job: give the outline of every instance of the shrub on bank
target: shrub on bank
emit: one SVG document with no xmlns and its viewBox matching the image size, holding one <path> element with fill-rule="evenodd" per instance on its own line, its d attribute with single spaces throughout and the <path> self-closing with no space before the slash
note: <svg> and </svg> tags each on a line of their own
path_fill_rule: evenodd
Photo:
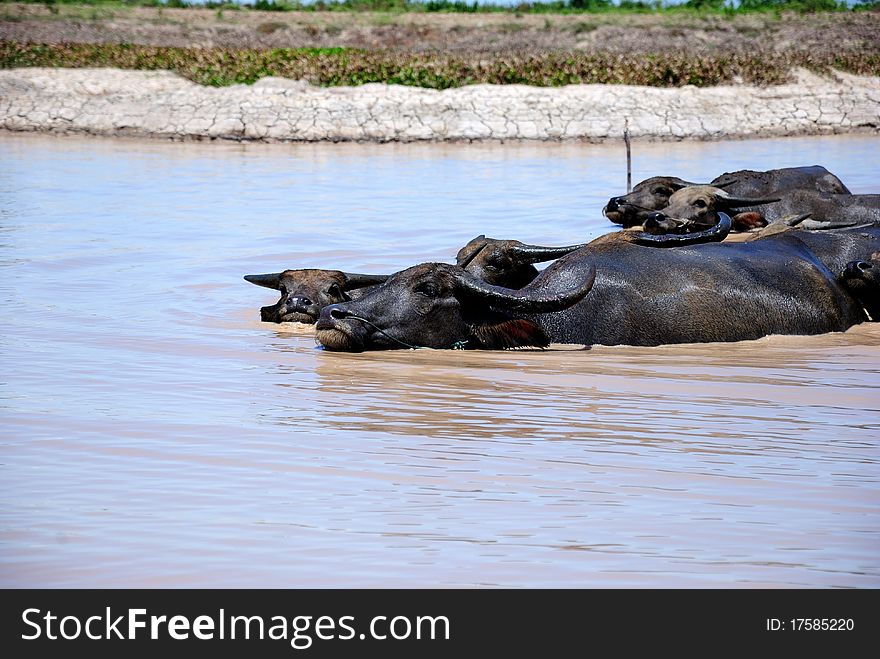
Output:
<svg viewBox="0 0 880 659">
<path fill-rule="evenodd" d="M 511 13 L 662 13 L 688 11 L 719 13 L 728 15 L 771 11 L 775 12 L 786 11 L 810 12 L 823 11 L 848 11 L 876 7 L 880 0 L 856 0 L 852 7 L 843 0 L 688 0 L 684 3 L 668 4 L 662 0 L 526 0 L 510 5 L 494 4 L 490 1 L 478 3 L 473 0 L 226 0 L 208 0 L 204 2 L 196 0 L 34 0 L 34 4 L 54 5 L 63 4 L 136 6 L 180 8 L 201 7 L 231 9 L 245 8 L 260 11 L 378 11 L 386 12 Z"/>
<path fill-rule="evenodd" d="M 559 86 L 570 84 L 619 84 L 671 87 L 687 85 L 710 86 L 739 81 L 762 85 L 785 83 L 792 67 L 804 67 L 820 73 L 832 68 L 863 75 L 880 75 L 880 54 L 799 52 L 769 54 L 759 52 L 700 55 L 682 53 L 632 54 L 553 52 L 478 54 L 429 53 L 343 48 L 280 48 L 272 49 L 184 48 L 111 44 L 35 44 L 0 41 L 0 68 L 25 67 L 109 67 L 144 70 L 171 70 L 195 82 L 215 86 L 254 82 L 269 75 L 304 80 L 319 86 L 357 85 L 378 82 L 442 89 L 478 83 Z"/>
</svg>

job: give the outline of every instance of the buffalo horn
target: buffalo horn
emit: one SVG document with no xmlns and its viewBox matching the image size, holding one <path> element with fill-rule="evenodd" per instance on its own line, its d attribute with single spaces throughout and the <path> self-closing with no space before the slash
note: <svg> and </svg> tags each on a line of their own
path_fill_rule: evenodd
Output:
<svg viewBox="0 0 880 659">
<path fill-rule="evenodd" d="M 729 234 L 732 224 L 731 218 L 723 212 L 718 212 L 719 221 L 713 226 L 703 231 L 687 234 L 671 234 L 655 235 L 643 232 L 631 239 L 633 243 L 646 246 L 659 247 L 667 247 L 682 246 L 700 243 L 722 241 Z"/>
<path fill-rule="evenodd" d="M 489 284 L 465 272 L 458 274 L 458 284 L 462 290 L 484 300 L 489 304 L 499 309 L 529 313 L 545 313 L 559 311 L 569 307 L 587 295 L 594 283 L 596 273 L 595 266 L 584 258 L 570 263 L 558 261 L 539 274 L 537 278 L 522 290 L 510 289 Z"/>
<path fill-rule="evenodd" d="M 703 184 L 695 183 L 691 182 L 675 177 L 671 179 L 673 186 L 677 186 L 676 189 L 681 189 L 687 187 L 705 185 Z"/>
<path fill-rule="evenodd" d="M 728 208 L 733 208 L 755 206 L 782 201 L 780 198 L 755 198 L 735 197 L 720 189 L 716 197 Z"/>
<path fill-rule="evenodd" d="M 557 259 L 586 245 L 586 243 L 559 247 L 545 247 L 541 246 L 520 244 L 511 248 L 512 255 L 529 263 L 538 263 Z"/>
<path fill-rule="evenodd" d="M 270 274 L 246 275 L 243 278 L 247 281 L 256 285 L 277 290 L 280 290 L 280 281 L 282 273 L 272 273 Z"/>
<path fill-rule="evenodd" d="M 343 273 L 346 279 L 344 290 L 351 290 L 379 284 L 383 283 L 388 277 L 390 275 L 376 275 L 347 273 Z"/>
</svg>

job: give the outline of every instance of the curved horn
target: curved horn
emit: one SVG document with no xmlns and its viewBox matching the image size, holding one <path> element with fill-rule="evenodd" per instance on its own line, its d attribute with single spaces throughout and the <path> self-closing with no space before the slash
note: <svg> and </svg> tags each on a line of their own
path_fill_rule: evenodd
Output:
<svg viewBox="0 0 880 659">
<path fill-rule="evenodd" d="M 520 244 L 511 248 L 512 254 L 522 260 L 528 263 L 537 263 L 557 259 L 586 245 L 586 243 L 559 247 L 547 247 L 532 245 Z"/>
<path fill-rule="evenodd" d="M 560 311 L 569 307 L 585 297 L 592 287 L 596 276 L 596 270 L 592 261 L 579 257 L 571 259 L 564 259 L 557 261 L 541 273 L 536 279 L 523 289 L 510 289 L 489 284 L 465 272 L 459 273 L 457 277 L 457 284 L 464 292 L 474 295 L 501 309 L 529 313 L 544 313 Z"/>
<path fill-rule="evenodd" d="M 796 226 L 800 224 L 805 220 L 811 217 L 812 213 L 803 213 L 805 214 L 794 215 L 783 218 L 779 221 L 784 223 L 791 227 Z"/>
<path fill-rule="evenodd" d="M 351 290 L 384 283 L 390 275 L 376 275 L 347 273 L 343 273 L 346 279 L 344 286 L 344 290 Z"/>
<path fill-rule="evenodd" d="M 723 201 L 725 206 L 729 208 L 738 207 L 756 206 L 781 201 L 781 198 L 755 198 L 735 197 L 723 190 L 719 189 L 716 195 L 719 200 Z"/>
<path fill-rule="evenodd" d="M 698 186 L 705 184 L 696 183 L 684 180 L 677 177 L 671 177 L 671 183 L 674 185 L 679 186 L 678 190 L 685 187 Z"/>
<path fill-rule="evenodd" d="M 270 274 L 246 275 L 245 274 L 244 279 L 253 284 L 277 290 L 280 290 L 280 281 L 282 273 L 272 273 Z"/>
<path fill-rule="evenodd" d="M 633 243 L 644 246 L 663 247 L 683 246 L 708 242 L 722 242 L 731 230 L 732 220 L 728 215 L 722 212 L 718 212 L 719 221 L 713 226 L 706 230 L 689 234 L 673 234 L 655 235 L 644 232 L 639 233 L 629 240 Z"/>
</svg>

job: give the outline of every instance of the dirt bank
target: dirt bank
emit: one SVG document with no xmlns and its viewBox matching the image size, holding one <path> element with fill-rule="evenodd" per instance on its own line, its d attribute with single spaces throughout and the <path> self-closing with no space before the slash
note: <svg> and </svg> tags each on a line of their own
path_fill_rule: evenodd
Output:
<svg viewBox="0 0 880 659">
<path fill-rule="evenodd" d="M 151 136 L 178 139 L 217 139 L 283 141 L 370 141 L 558 139 L 602 140 L 621 137 L 626 120 L 634 137 L 652 139 L 719 139 L 863 131 L 877 132 L 880 125 L 880 78 L 838 74 L 823 78 L 802 70 L 795 72 L 794 83 L 770 87 L 733 86 L 669 89 L 615 85 L 571 85 L 552 89 L 517 85 L 474 85 L 441 91 L 385 84 L 324 88 L 279 78 L 264 78 L 255 84 L 217 88 L 200 86 L 169 72 L 122 71 L 114 69 L 63 69 L 27 68 L 0 71 L 0 128 L 17 131 Z"/>
</svg>

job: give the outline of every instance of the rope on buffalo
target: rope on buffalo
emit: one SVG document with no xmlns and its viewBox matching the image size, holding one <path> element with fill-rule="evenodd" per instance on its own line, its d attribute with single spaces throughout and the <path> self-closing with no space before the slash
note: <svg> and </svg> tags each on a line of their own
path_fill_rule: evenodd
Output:
<svg viewBox="0 0 880 659">
<path fill-rule="evenodd" d="M 365 318 L 353 315 L 348 315 L 347 317 L 361 322 L 371 327 L 376 331 L 400 345 L 406 348 L 414 350 L 425 350 L 423 349 L 433 350 L 433 348 L 422 346 L 418 346 L 412 345 L 395 337 Z M 451 349 L 456 350 L 466 349 L 465 348 L 468 342 L 467 340 L 455 342 Z"/>
</svg>

